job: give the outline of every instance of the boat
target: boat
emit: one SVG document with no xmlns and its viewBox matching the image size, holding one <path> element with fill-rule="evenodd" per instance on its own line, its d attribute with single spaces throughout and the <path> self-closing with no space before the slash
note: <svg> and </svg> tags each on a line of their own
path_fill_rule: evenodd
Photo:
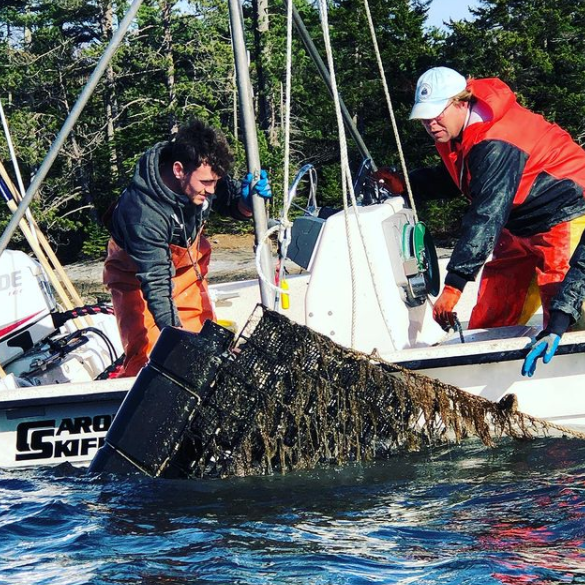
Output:
<svg viewBox="0 0 585 585">
<path fill-rule="evenodd" d="M 344 137 L 346 126 L 363 156 L 362 165 L 352 178 L 351 199 L 343 210 L 324 219 L 320 218 L 311 195 L 303 216 L 295 220 L 291 230 L 287 216 L 281 218 L 278 248 L 286 250 L 277 261 L 283 267 L 287 255 L 307 270 L 304 276 L 287 279 L 287 290 L 272 285 L 263 270 L 261 246 L 257 251 L 257 264 L 261 281 L 276 291 L 274 308 L 266 303 L 267 293 L 263 292 L 262 303 L 276 309 L 279 297 L 287 300 L 280 310 L 294 321 L 328 337 L 343 346 L 371 355 L 450 384 L 495 403 L 513 402 L 518 411 L 579 432 L 585 425 L 585 402 L 580 393 L 585 373 L 584 349 L 585 331 L 565 333 L 552 363 L 538 368 L 534 377 L 526 378 L 519 374 L 529 345 L 541 328 L 541 320 L 532 321 L 530 325 L 466 331 L 460 326 L 448 337 L 431 316 L 433 299 L 440 293 L 441 271 L 432 238 L 424 225 L 418 221 L 413 202 L 387 192 L 372 180 L 373 162 L 341 100 L 334 81 L 332 56 L 327 48 L 329 69 L 323 63 L 293 4 L 288 3 L 288 14 L 335 101 L 340 136 Z M 289 207 L 301 180 L 310 170 L 303 167 L 292 182 L 285 208 Z M 350 175 L 346 157 L 344 169 L 344 140 L 340 139 L 342 174 Z M 326 29 L 326 3 L 320 2 L 323 24 Z M 245 96 L 249 80 L 243 80 L 239 96 Z M 386 89 L 382 63 L 378 60 L 382 80 Z M 281 282 L 283 275 L 280 268 L 275 281 Z M 247 143 L 248 150 L 255 150 L 252 141 Z M 469 315 L 459 315 L 464 324 Z M 238 75 L 245 77 L 244 65 Z M 375 46 L 375 33 L 370 25 Z M 472 291 L 466 290 L 467 299 Z"/>
<path fill-rule="evenodd" d="M 0 323 L 0 364 L 2 371 L 0 382 L 0 467 L 30 466 L 39 462 L 48 463 L 87 461 L 97 449 L 131 384 L 128 380 L 96 380 L 115 364 L 122 350 L 115 320 L 110 307 L 103 305 L 82 306 L 71 310 L 61 310 L 45 272 L 39 263 L 21 251 L 5 250 L 0 257 L 0 303 L 3 308 Z"/>
<path fill-rule="evenodd" d="M 528 344 L 540 328 L 538 324 L 474 331 L 460 329 L 447 335 L 432 319 L 432 299 L 440 292 L 441 268 L 431 236 L 403 198 L 384 191 L 370 179 L 372 166 L 366 156 L 355 183 L 363 191 L 357 204 L 323 218 L 313 203 L 294 222 L 280 221 L 280 266 L 298 266 L 299 274 L 287 276 L 280 270 L 277 287 L 272 276 L 272 259 L 267 237 L 257 248 L 258 280 L 224 283 L 209 287 L 219 320 L 240 332 L 259 303 L 325 336 L 340 345 L 439 380 L 497 404 L 512 396 L 519 412 L 543 419 L 570 432 L 585 429 L 585 398 L 581 397 L 585 374 L 585 332 L 566 333 L 552 363 L 539 369 L 531 379 L 519 375 Z M 102 445 L 122 403 L 135 382 L 134 378 L 107 378 L 107 372 L 121 352 L 113 315 L 96 311 L 91 325 L 74 325 L 74 319 L 62 323 L 54 317 L 60 312 L 42 268 L 24 254 L 5 250 L 0 257 L 0 282 L 3 306 L 12 306 L 11 315 L 0 328 L 0 363 L 6 374 L 0 381 L 0 469 L 65 463 L 87 466 Z M 312 171 L 304 166 L 291 184 L 290 201 L 295 197 L 298 186 Z M 19 208 L 25 207 L 29 192 L 33 194 L 46 171 L 42 166 Z M 268 234 L 265 218 L 254 208 L 257 233 Z M 16 212 L 7 232 L 21 220 L 24 212 Z M 250 168 L 260 168 L 259 160 L 251 160 Z M 35 299 L 25 301 L 24 291 Z M 137 9 L 136 0 L 128 14 Z M 459 314 L 464 325 L 466 314 Z"/>
<path fill-rule="evenodd" d="M 517 396 L 518 411 L 578 430 L 585 428 L 585 402 L 581 390 L 585 377 L 585 331 L 566 332 L 552 362 L 539 367 L 531 378 L 521 376 L 521 368 L 529 345 L 541 328 L 542 315 L 538 314 L 526 325 L 477 330 L 465 329 L 477 287 L 466 288 L 459 312 L 462 329 L 446 334 L 433 319 L 428 269 L 423 264 L 413 269 L 412 244 L 416 247 L 417 226 L 402 197 L 392 197 L 380 203 L 350 211 L 351 218 L 357 212 L 363 225 L 364 248 L 356 228 L 346 239 L 344 213 L 340 212 L 324 221 L 305 274 L 288 278 L 288 308 L 279 310 L 291 319 L 329 337 L 338 343 L 458 387 L 475 395 L 500 403 L 508 394 Z M 239 315 L 248 315 L 258 297 L 252 294 L 255 282 L 239 284 L 238 296 L 220 313 L 225 319 L 237 320 Z M 415 248 L 415 256 L 426 258 L 434 256 L 428 239 L 426 250 Z M 352 340 L 352 311 L 357 323 L 367 323 L 367 328 L 357 327 Z M 437 261 L 431 271 L 441 274 L 446 264 Z M 353 245 L 354 267 L 351 275 L 348 248 Z M 241 310 L 237 303 L 247 304 L 250 310 Z M 352 292 L 352 281 L 357 284 L 357 291 Z M 237 291 L 230 285 L 226 285 L 226 291 Z M 380 306 L 387 308 L 389 315 L 380 310 Z"/>
</svg>

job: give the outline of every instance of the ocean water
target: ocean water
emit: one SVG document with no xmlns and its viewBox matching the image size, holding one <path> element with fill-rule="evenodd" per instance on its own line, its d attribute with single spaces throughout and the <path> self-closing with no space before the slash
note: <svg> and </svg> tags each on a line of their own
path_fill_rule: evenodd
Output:
<svg viewBox="0 0 585 585">
<path fill-rule="evenodd" d="M 547 439 L 528 443 L 508 441 L 492 451 L 475 442 L 421 454 L 399 455 L 387 461 L 278 476 L 201 481 L 175 481 L 134 478 L 92 477 L 74 468 L 0 472 L 0 584 L 263 584 L 325 585 L 406 584 L 520 584 L 585 583 L 585 442 L 569 439 Z"/>
</svg>

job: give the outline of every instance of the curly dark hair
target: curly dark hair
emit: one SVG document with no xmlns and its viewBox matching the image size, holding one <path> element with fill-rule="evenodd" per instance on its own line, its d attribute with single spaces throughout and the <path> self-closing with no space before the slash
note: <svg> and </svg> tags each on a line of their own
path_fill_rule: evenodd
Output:
<svg viewBox="0 0 585 585">
<path fill-rule="evenodd" d="M 223 133 L 198 119 L 194 119 L 185 125 L 180 127 L 175 137 L 164 146 L 160 154 L 160 161 L 161 165 L 171 164 L 177 161 L 181 162 L 187 172 L 192 172 L 204 163 L 209 164 L 214 172 L 220 176 L 228 175 L 233 163 L 233 156 Z"/>
</svg>

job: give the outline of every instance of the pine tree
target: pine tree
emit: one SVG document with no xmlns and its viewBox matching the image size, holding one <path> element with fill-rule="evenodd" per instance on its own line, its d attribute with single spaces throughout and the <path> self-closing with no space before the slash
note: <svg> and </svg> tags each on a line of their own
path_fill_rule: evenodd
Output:
<svg viewBox="0 0 585 585">
<path fill-rule="evenodd" d="M 523 105 L 546 116 L 571 132 L 574 137 L 583 139 L 585 128 L 585 4 L 581 0 L 482 0 L 480 8 L 472 10 L 475 17 L 473 22 L 455 23 L 444 48 L 445 61 L 465 73 L 480 77 L 497 76 L 509 84 L 518 94 Z"/>
</svg>

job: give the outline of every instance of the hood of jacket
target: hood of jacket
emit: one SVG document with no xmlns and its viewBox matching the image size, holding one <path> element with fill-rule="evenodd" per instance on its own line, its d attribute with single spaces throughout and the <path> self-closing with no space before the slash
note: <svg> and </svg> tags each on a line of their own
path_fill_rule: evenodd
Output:
<svg viewBox="0 0 585 585">
<path fill-rule="evenodd" d="M 162 142 L 157 144 L 143 154 L 136 166 L 134 175 L 131 183 L 131 187 L 149 196 L 153 196 L 158 199 L 174 206 L 178 205 L 184 207 L 191 203 L 187 196 L 175 192 L 165 185 L 160 174 L 159 166 L 160 160 L 160 154 L 166 143 Z"/>
<path fill-rule="evenodd" d="M 512 110 L 521 109 L 512 90 L 503 82 L 496 78 L 488 78 L 484 79 L 470 79 L 467 86 L 483 110 L 490 110 L 489 119 L 483 122 L 474 123 L 464 128 L 460 140 L 452 140 L 447 143 L 434 143 L 456 185 L 460 185 L 461 161 L 474 146 L 486 138 L 490 134 L 490 129 L 508 115 Z"/>
<path fill-rule="evenodd" d="M 468 88 L 476 98 L 480 102 L 491 110 L 492 114 L 492 123 L 501 119 L 517 102 L 516 97 L 514 93 L 509 86 L 499 79 L 495 78 L 488 78 L 484 79 L 471 79 L 468 84 Z"/>
</svg>

